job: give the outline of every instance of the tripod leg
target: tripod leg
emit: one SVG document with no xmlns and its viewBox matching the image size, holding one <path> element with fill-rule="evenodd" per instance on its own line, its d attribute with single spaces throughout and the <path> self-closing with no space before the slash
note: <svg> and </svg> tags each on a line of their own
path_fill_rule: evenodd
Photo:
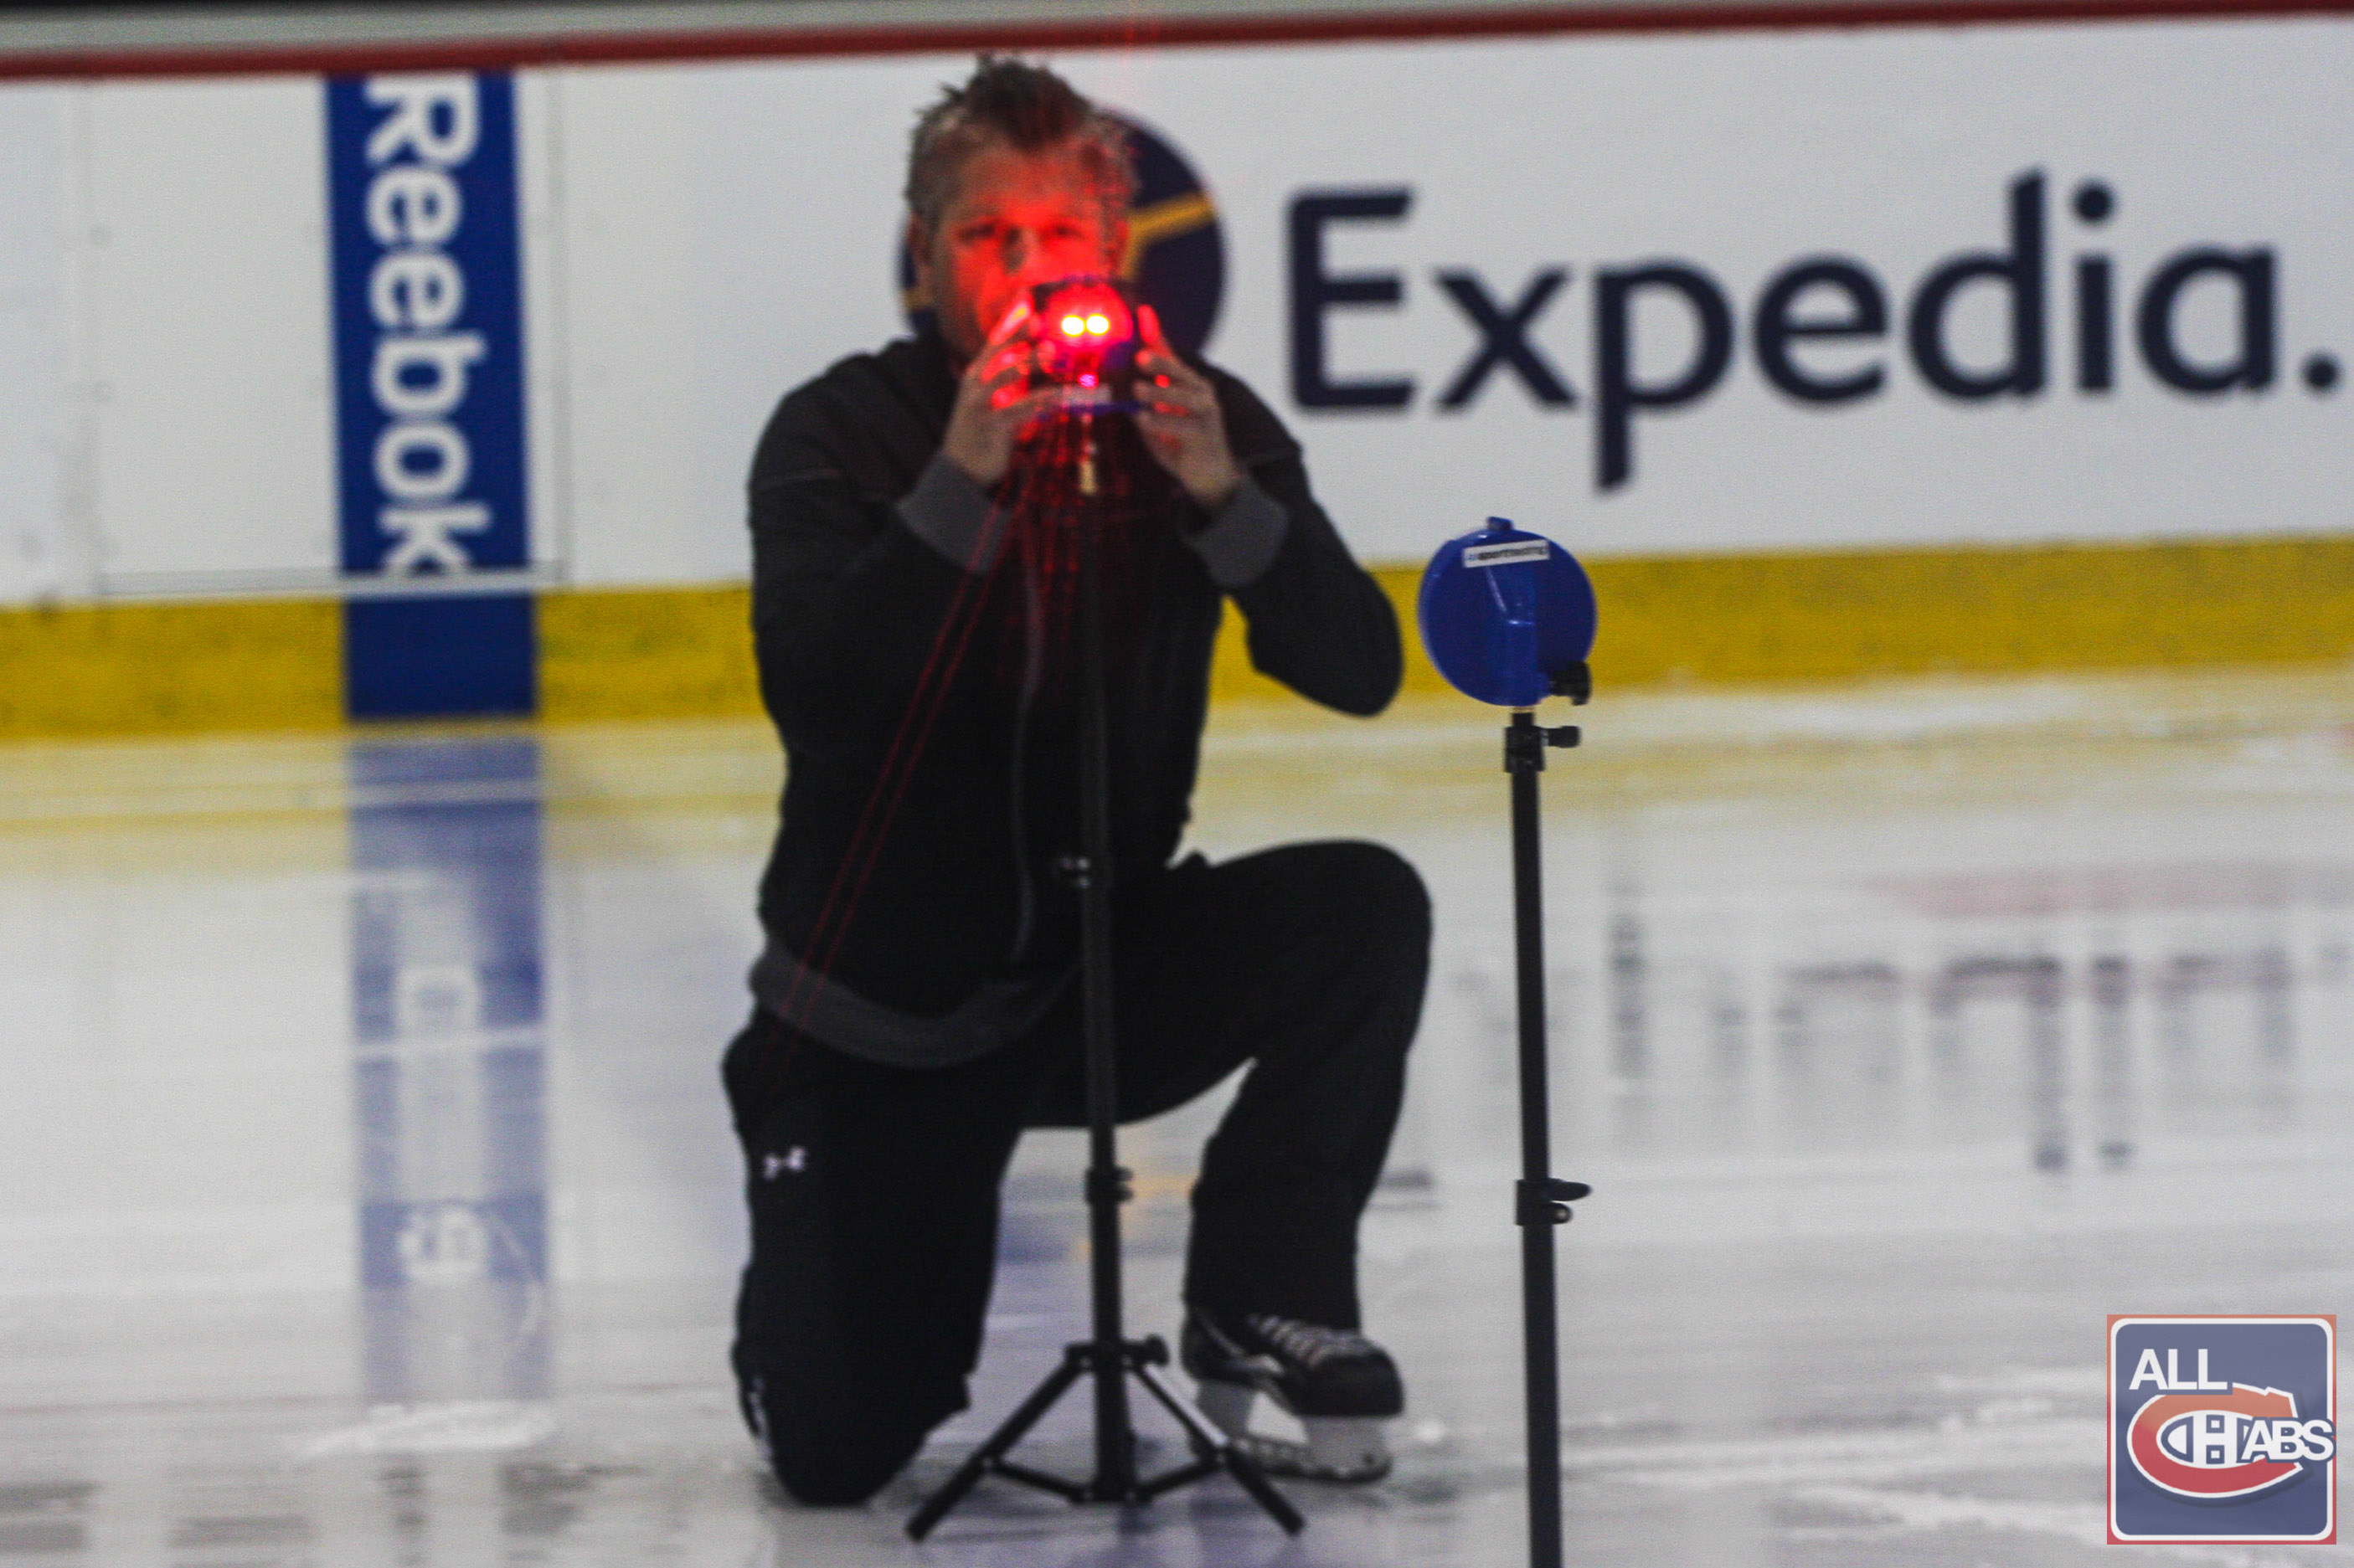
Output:
<svg viewBox="0 0 2354 1568">
<path fill-rule="evenodd" d="M 1205 1455 L 1228 1446 L 1228 1437 L 1202 1414 L 1196 1406 L 1173 1386 L 1156 1366 L 1131 1365 L 1136 1376 L 1184 1428 L 1196 1453 Z"/>
<path fill-rule="evenodd" d="M 912 1539 L 920 1541 L 1031 1428 L 1087 1368 L 1089 1346 L 1067 1347 L 1065 1360 L 910 1519 L 906 1529 Z"/>
<path fill-rule="evenodd" d="M 1305 1527 L 1305 1520 L 1271 1483 L 1251 1457 L 1210 1422 L 1169 1381 L 1156 1366 L 1131 1363 L 1136 1376 L 1186 1430 L 1196 1450 L 1206 1457 L 1214 1457 L 1288 1534 L 1299 1534 Z"/>
</svg>

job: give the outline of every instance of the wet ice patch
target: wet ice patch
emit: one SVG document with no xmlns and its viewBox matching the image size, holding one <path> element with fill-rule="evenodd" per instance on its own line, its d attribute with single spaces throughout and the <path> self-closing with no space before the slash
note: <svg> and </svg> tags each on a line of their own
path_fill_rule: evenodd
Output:
<svg viewBox="0 0 2354 1568">
<path fill-rule="evenodd" d="M 1985 1375 L 1938 1374 L 1933 1384 L 1940 1393 L 2022 1397 L 2037 1395 L 2106 1397 L 2106 1369 L 2096 1362 L 2073 1365 L 2034 1368 L 2008 1368 Z"/>
<path fill-rule="evenodd" d="M 2098 1419 L 2013 1416 L 2009 1419 L 1943 1423 L 1927 1426 L 1745 1440 L 1705 1440 L 1585 1449 L 1575 1455 L 1574 1468 L 1588 1476 L 1678 1490 L 1873 1485 L 1966 1473 L 2043 1473 L 2054 1467 L 2086 1466 L 2096 1477 L 2104 1430 Z"/>
<path fill-rule="evenodd" d="M 2105 1512 L 2101 1505 L 1958 1496 L 1939 1492 L 1882 1489 L 1850 1486 L 1820 1486 L 1802 1489 L 1792 1495 L 1797 1500 L 1877 1520 L 1899 1530 L 1918 1531 L 1967 1530 L 2053 1535 L 2084 1546 L 2100 1546 L 2106 1542 Z M 2253 1550 L 2235 1544 L 2184 1544 L 2162 1548 L 2168 1562 L 2213 1563 L 2221 1568 L 2287 1568 L 2295 1560 L 2289 1554 Z"/>
<path fill-rule="evenodd" d="M 557 1427 L 554 1417 L 544 1406 L 508 1401 L 462 1401 L 414 1405 L 378 1405 L 358 1425 L 295 1440 L 292 1446 L 297 1459 L 363 1455 L 499 1451 L 528 1446 L 551 1436 Z"/>
<path fill-rule="evenodd" d="M 2106 1540 L 2104 1515 L 2100 1504 L 1995 1499 L 1919 1491 L 1883 1490 L 1855 1486 L 1816 1486 L 1803 1489 L 1797 1495 L 1807 1500 L 1914 1530 L 1971 1528 L 2056 1535 L 2086 1545 L 2100 1545 Z"/>
</svg>

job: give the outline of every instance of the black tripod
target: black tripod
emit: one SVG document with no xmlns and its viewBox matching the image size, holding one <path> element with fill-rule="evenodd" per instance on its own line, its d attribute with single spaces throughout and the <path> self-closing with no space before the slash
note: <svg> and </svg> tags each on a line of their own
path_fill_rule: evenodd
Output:
<svg viewBox="0 0 2354 1568">
<path fill-rule="evenodd" d="M 921 1541 L 984 1475 L 992 1474 L 1082 1503 L 1136 1505 L 1221 1471 L 1230 1474 L 1288 1533 L 1298 1533 L 1306 1522 L 1246 1455 L 1199 1411 L 1169 1379 L 1169 1347 L 1158 1335 L 1129 1340 L 1123 1330 L 1119 1205 L 1130 1198 L 1129 1171 L 1118 1164 L 1109 798 L 1103 634 L 1097 517 L 1080 520 L 1078 591 L 1080 652 L 1082 853 L 1066 863 L 1065 872 L 1081 895 L 1081 975 L 1089 1146 L 1085 1193 L 1089 1212 L 1092 1336 L 1066 1346 L 1063 1361 L 908 1520 L 909 1536 Z M 1096 1458 L 1093 1477 L 1076 1481 L 1031 1468 L 1006 1457 L 1041 1417 L 1084 1375 L 1094 1378 Z M 1183 1426 L 1193 1457 L 1161 1475 L 1146 1477 L 1138 1469 L 1127 1380 L 1131 1375 Z M 1082 412 L 1079 487 L 1083 508 L 1096 494 L 1092 416 Z"/>
<path fill-rule="evenodd" d="M 1539 727 L 1530 709 L 1515 709 L 1504 735 L 1504 768 L 1511 779 L 1522 1168 L 1514 1206 L 1522 1238 L 1530 1561 L 1533 1568 L 1559 1568 L 1564 1559 L 1554 1227 L 1571 1219 L 1570 1203 L 1591 1194 L 1589 1185 L 1552 1176 L 1549 1132 L 1538 779 L 1547 747 L 1574 747 L 1580 739 L 1576 726 Z M 1579 663 L 1553 677 L 1553 691 L 1581 705 L 1591 695 L 1588 666 Z"/>
</svg>

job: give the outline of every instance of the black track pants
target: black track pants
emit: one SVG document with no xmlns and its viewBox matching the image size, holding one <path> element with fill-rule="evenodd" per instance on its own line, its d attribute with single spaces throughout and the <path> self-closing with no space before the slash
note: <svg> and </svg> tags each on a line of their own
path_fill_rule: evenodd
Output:
<svg viewBox="0 0 2354 1568">
<path fill-rule="evenodd" d="M 1086 1107 L 1076 987 L 1030 1035 L 972 1063 L 930 1071 L 883 1067 L 822 1047 L 760 1012 L 729 1048 L 724 1071 L 748 1159 L 753 1256 L 744 1274 L 733 1359 L 747 1414 L 789 1491 L 813 1504 L 862 1501 L 903 1467 L 935 1425 L 965 1407 L 993 1273 L 1001 1181 L 1023 1127 L 1080 1125 Z M 1120 1118 L 1138 1120 L 1182 1105 L 1251 1061 L 1238 1097 L 1204 1151 L 1185 1277 L 1186 1298 L 1220 1313 L 1274 1312 L 1338 1327 L 1358 1328 L 1354 1230 L 1385 1159 L 1423 995 L 1430 930 L 1427 897 L 1416 872 L 1394 853 L 1367 843 L 1327 842 L 1282 847 L 1214 866 L 1190 861 L 1122 897 L 1116 941 Z"/>
</svg>

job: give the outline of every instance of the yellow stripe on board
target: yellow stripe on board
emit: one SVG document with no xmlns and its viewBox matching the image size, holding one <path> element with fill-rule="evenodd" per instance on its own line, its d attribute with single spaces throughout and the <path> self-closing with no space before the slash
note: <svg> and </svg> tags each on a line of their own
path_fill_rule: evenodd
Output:
<svg viewBox="0 0 2354 1568">
<path fill-rule="evenodd" d="M 1629 684 L 1677 680 L 1724 683 L 1921 673 L 2341 660 L 2354 653 L 2354 535 L 2222 542 L 2062 546 L 1600 561 L 1592 567 L 1603 614 L 1595 662 L 1597 679 Z"/>
<path fill-rule="evenodd" d="M 1603 689 L 1679 682 L 1726 683 L 1926 673 L 2321 661 L 2354 658 L 2354 535 L 2223 542 L 2018 546 L 1601 559 L 1587 563 L 1600 602 L 1600 630 L 1593 663 Z M 1249 669 L 1241 618 L 1230 613 L 1222 627 L 1213 691 L 1220 702 L 1280 696 L 1284 689 Z M 1376 568 L 1408 631 L 1407 690 L 1445 690 L 1413 632 L 1419 566 Z"/>
<path fill-rule="evenodd" d="M 1589 563 L 1603 609 L 1595 673 L 1603 690 L 1668 683 L 1725 683 L 1925 673 L 2334 661 L 2354 657 L 2354 535 L 2228 542 L 1964 548 L 1606 559 Z M 321 729 L 342 723 L 341 616 L 334 599 L 119 604 L 0 611 L 0 737 L 244 729 Z M 736 715 L 759 712 L 745 586 L 557 591 L 538 599 L 542 713 L 554 721 Z M 1212 694 L 1222 704 L 1288 695 L 1249 668 L 1241 617 L 1229 613 L 1220 633 Z M 1378 568 L 1408 631 L 1408 690 L 1444 689 L 1412 633 L 1418 566 Z"/>
<path fill-rule="evenodd" d="M 561 591 L 541 595 L 538 603 L 542 714 L 555 721 L 756 714 L 761 711 L 751 644 L 749 588 L 735 585 L 703 588 Z"/>
<path fill-rule="evenodd" d="M 343 724 L 343 633 L 340 604 L 332 599 L 87 605 L 0 611 L 0 737 L 63 736 L 194 731 L 320 729 Z"/>
</svg>

